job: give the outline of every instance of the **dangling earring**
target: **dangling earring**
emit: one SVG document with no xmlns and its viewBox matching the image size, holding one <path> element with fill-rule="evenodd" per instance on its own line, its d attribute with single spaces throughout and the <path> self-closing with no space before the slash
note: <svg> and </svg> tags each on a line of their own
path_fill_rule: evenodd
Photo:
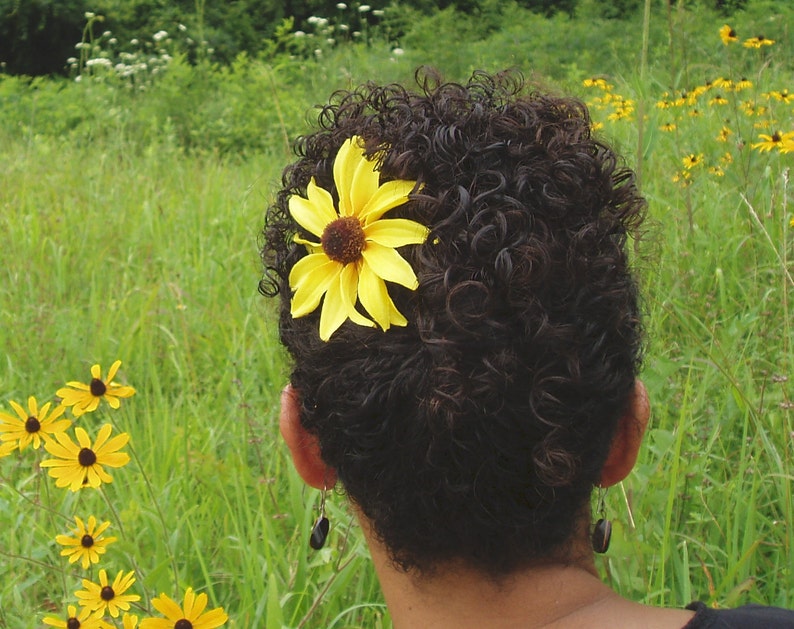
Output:
<svg viewBox="0 0 794 629">
<path fill-rule="evenodd" d="M 603 487 L 599 487 L 599 491 L 597 509 L 597 513 L 601 516 L 596 522 L 592 533 L 591 540 L 594 551 L 598 553 L 606 553 L 609 547 L 612 533 L 612 524 L 610 520 L 606 518 L 604 497 L 606 492 Z"/>
<path fill-rule="evenodd" d="M 309 543 L 311 548 L 315 550 L 321 549 L 324 545 L 328 535 L 330 526 L 328 518 L 326 517 L 325 508 L 327 488 L 324 484 L 321 496 L 320 509 L 320 513 L 311 530 Z"/>
</svg>

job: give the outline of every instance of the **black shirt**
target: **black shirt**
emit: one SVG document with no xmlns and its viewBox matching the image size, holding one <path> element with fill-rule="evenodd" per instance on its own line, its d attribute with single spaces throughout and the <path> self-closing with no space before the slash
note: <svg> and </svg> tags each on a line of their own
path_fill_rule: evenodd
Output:
<svg viewBox="0 0 794 629">
<path fill-rule="evenodd" d="M 794 629 L 794 611 L 781 608 L 750 604 L 734 609 L 717 610 L 707 607 L 703 602 L 693 602 L 685 608 L 697 612 L 683 629 Z"/>
</svg>

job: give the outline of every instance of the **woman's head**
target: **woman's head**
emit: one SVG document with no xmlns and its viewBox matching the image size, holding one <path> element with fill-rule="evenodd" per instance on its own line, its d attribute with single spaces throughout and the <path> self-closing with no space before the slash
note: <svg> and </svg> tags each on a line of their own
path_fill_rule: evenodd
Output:
<svg viewBox="0 0 794 629">
<path fill-rule="evenodd" d="M 397 85 L 365 85 L 354 91 L 336 93 L 320 113 L 318 130 L 297 141 L 298 160 L 284 170 L 283 186 L 268 213 L 263 252 L 266 268 L 262 292 L 281 295 L 280 333 L 293 361 L 291 381 L 299 397 L 303 427 L 318 438 L 323 458 L 399 566 L 425 571 L 449 561 L 459 561 L 493 575 L 506 574 L 524 565 L 557 555 L 571 538 L 600 475 L 617 424 L 633 391 L 642 348 L 637 289 L 626 253 L 627 236 L 639 226 L 644 206 L 629 169 L 621 167 L 613 151 L 592 136 L 587 108 L 578 100 L 524 90 L 520 75 L 475 73 L 467 84 L 443 83 L 426 71 L 413 92 Z M 290 215 L 289 197 L 306 195 L 311 178 L 338 202 L 333 167 L 339 148 L 356 135 L 364 140 L 366 154 L 378 162 L 381 182 L 400 180 L 418 182 L 407 201 L 383 217 L 409 219 L 429 228 L 426 241 L 397 248 L 419 280 L 415 290 L 387 282 L 389 296 L 408 324 L 383 330 L 346 321 L 324 341 L 319 335 L 320 308 L 294 318 L 290 312 L 289 272 L 311 248 L 292 239 L 317 240 Z"/>
</svg>

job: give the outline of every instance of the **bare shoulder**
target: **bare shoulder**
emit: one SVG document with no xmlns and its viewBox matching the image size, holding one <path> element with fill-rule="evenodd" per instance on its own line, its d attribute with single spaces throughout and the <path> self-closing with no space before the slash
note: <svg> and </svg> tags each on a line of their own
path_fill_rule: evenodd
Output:
<svg viewBox="0 0 794 629">
<path fill-rule="evenodd" d="M 596 607 L 591 607 L 588 612 L 575 617 L 569 617 L 562 622 L 554 625 L 548 629 L 613 629 L 618 626 L 622 629 L 683 629 L 695 614 L 691 610 L 655 607 L 636 603 L 616 597 L 605 601 L 603 605 Z"/>
</svg>

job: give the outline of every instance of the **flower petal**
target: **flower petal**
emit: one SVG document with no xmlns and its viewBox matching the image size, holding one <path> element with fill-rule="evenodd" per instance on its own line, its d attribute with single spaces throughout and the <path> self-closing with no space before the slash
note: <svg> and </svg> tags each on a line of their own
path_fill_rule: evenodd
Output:
<svg viewBox="0 0 794 629">
<path fill-rule="evenodd" d="M 394 249 L 370 241 L 362 252 L 365 264 L 371 265 L 372 271 L 382 279 L 400 284 L 414 291 L 419 285 L 415 274 L 409 263 Z"/>
<path fill-rule="evenodd" d="M 390 301 L 385 282 L 372 271 L 371 267 L 367 264 L 363 264 L 360 273 L 359 280 L 358 295 L 362 305 L 370 316 L 374 319 L 383 330 L 389 329 L 390 320 L 390 310 L 387 302 Z"/>
<path fill-rule="evenodd" d="M 388 182 L 380 186 L 372 195 L 360 211 L 359 218 L 363 220 L 365 224 L 371 223 L 379 219 L 388 211 L 407 202 L 409 193 L 416 187 L 416 181 L 399 180 Z"/>
<path fill-rule="evenodd" d="M 116 360 L 111 366 L 108 372 L 107 379 L 106 377 L 105 383 L 108 384 L 112 382 L 122 362 L 121 360 Z"/>
<path fill-rule="evenodd" d="M 379 174 L 374 170 L 377 162 L 367 160 L 364 155 L 363 140 L 358 136 L 353 136 L 344 143 L 340 148 L 335 159 L 333 170 L 335 182 L 339 196 L 339 215 L 344 216 L 358 215 L 378 188 Z"/>
<path fill-rule="evenodd" d="M 10 399 L 9 403 L 17 413 L 21 421 L 24 422 L 28 419 L 28 414 L 23 407 L 16 402 Z"/>
<path fill-rule="evenodd" d="M 374 222 L 364 227 L 363 231 L 367 240 L 384 246 L 393 248 L 411 244 L 419 244 L 424 243 L 429 232 L 428 228 L 415 221 L 404 219 L 383 219 Z"/>
<path fill-rule="evenodd" d="M 340 263 L 329 259 L 323 254 L 315 254 L 319 257 L 325 258 L 325 262 L 315 266 L 314 262 L 299 267 L 302 261 L 314 256 L 308 256 L 302 259 L 294 266 L 290 276 L 290 282 L 296 276 L 297 288 L 292 298 L 291 307 L 291 315 L 296 318 L 313 312 L 318 306 L 321 298 L 341 274 L 343 267 Z M 310 269 L 302 278 L 300 276 L 305 267 Z M 298 273 L 293 275 L 296 268 Z"/>
<path fill-rule="evenodd" d="M 183 618 L 183 612 L 181 607 L 172 599 L 163 593 L 158 597 L 154 598 L 151 602 L 153 607 L 158 611 L 164 615 L 171 621 L 175 622 Z"/>
<path fill-rule="evenodd" d="M 106 422 L 100 429 L 92 447 L 89 441 L 88 445 L 84 445 L 81 440 L 81 444 L 84 447 L 88 447 L 93 449 L 94 453 L 98 456 L 103 446 L 110 436 L 112 431 L 112 425 Z M 80 428 L 76 428 L 75 431 L 81 430 Z"/>
<path fill-rule="evenodd" d="M 329 192 L 317 186 L 312 178 L 307 187 L 307 193 L 308 199 L 297 195 L 290 196 L 288 200 L 288 206 L 291 215 L 299 224 L 317 237 L 321 237 L 326 226 L 338 218 L 337 212 L 334 208 L 332 198 Z"/>
</svg>

